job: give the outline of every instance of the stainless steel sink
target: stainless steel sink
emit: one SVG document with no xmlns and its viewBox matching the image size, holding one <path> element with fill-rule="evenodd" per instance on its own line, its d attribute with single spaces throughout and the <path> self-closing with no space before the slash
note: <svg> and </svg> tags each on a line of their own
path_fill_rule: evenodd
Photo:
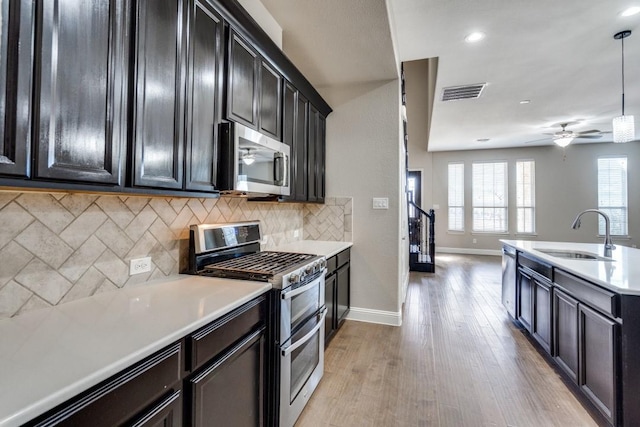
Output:
<svg viewBox="0 0 640 427">
<path fill-rule="evenodd" d="M 607 258 L 590 252 L 570 250 L 554 249 L 547 249 L 542 248 L 534 250 L 544 253 L 548 255 L 560 258 L 576 260 L 587 260 L 610 261 L 614 261 L 610 258 Z"/>
</svg>

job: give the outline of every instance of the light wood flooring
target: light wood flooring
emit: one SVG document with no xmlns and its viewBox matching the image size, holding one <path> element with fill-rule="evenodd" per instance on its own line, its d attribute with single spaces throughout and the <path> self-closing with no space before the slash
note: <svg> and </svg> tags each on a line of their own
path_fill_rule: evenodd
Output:
<svg viewBox="0 0 640 427">
<path fill-rule="evenodd" d="M 561 379 L 518 328 L 512 323 L 501 303 L 501 266 L 499 257 L 438 254 L 436 274 L 412 273 L 401 328 L 347 320 L 325 352 L 325 376 L 298 421 L 296 427 L 323 426 L 592 426 L 597 425 Z"/>
</svg>

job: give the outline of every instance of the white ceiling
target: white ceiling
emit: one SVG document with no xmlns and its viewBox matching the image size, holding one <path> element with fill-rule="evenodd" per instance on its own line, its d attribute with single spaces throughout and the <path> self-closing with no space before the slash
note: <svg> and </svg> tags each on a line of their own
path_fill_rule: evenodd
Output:
<svg viewBox="0 0 640 427">
<path fill-rule="evenodd" d="M 640 15 L 624 18 L 619 13 L 631 5 L 640 5 L 640 0 L 389 0 L 380 0 L 261 0 L 283 29 L 283 46 L 285 52 L 314 85 L 318 87 L 395 78 L 396 74 L 390 22 L 397 51 L 395 55 L 400 62 L 439 56 L 439 65 L 436 92 L 439 96 L 443 87 L 486 82 L 488 86 L 479 99 L 448 102 L 435 101 L 428 150 L 433 151 L 512 147 L 552 144 L 551 140 L 525 144 L 545 137 L 544 133 L 561 130 L 549 126 L 563 122 L 580 122 L 567 128 L 574 131 L 594 129 L 611 131 L 611 118 L 621 113 L 621 45 L 612 37 L 616 32 L 629 29 L 634 33 L 625 40 L 626 114 L 634 114 L 640 129 Z M 488 36 L 482 41 L 473 45 L 466 43 L 463 38 L 472 31 L 482 31 Z M 606 135 L 597 142 L 611 141 L 611 135 Z M 529 98 L 530 104 L 522 105 L 518 102 Z M 481 138 L 490 138 L 489 142 L 476 142 Z"/>
</svg>

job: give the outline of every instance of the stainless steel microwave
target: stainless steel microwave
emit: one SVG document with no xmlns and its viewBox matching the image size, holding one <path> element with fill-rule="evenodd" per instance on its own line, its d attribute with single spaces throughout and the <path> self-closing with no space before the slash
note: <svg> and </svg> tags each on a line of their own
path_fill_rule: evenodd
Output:
<svg viewBox="0 0 640 427">
<path fill-rule="evenodd" d="M 272 138 L 258 132 L 241 124 L 232 122 L 220 124 L 220 160 L 218 174 L 218 186 L 222 194 L 243 195 L 251 196 L 268 195 L 290 196 L 290 180 L 289 171 L 290 147 Z"/>
</svg>

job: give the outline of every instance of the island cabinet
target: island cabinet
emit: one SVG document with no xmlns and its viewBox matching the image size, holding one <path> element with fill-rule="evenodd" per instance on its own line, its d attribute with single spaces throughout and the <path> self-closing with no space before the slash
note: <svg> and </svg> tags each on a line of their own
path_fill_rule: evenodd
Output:
<svg viewBox="0 0 640 427">
<path fill-rule="evenodd" d="M 282 140 L 282 85 L 283 77 L 266 59 L 262 57 L 254 47 L 246 41 L 235 31 L 231 28 L 229 37 L 228 54 L 227 99 L 227 119 L 242 123 L 251 128 L 269 135 L 278 140 Z"/>
<path fill-rule="evenodd" d="M 129 3 L 124 0 L 115 1 L 103 0 L 76 3 L 53 0 L 37 3 L 36 77 L 35 96 L 37 107 L 34 112 L 34 155 L 36 156 L 34 178 L 117 185 L 121 184 L 123 160 L 126 152 L 127 110 L 128 29 L 130 25 Z M 19 2 L 24 6 L 30 2 Z"/>
<path fill-rule="evenodd" d="M 33 2 L 24 2 L 20 0 L 3 0 L 0 6 L 0 117 L 4 121 L 0 126 L 0 176 L 19 177 L 28 177 L 30 173 L 30 163 L 31 153 L 29 135 L 29 113 L 31 105 L 31 93 L 33 40 L 31 26 L 33 14 Z"/>
<path fill-rule="evenodd" d="M 325 302 L 327 309 L 327 314 L 325 318 L 325 347 L 345 321 L 350 309 L 350 249 L 346 249 L 334 256 L 327 259 L 327 271 L 325 281 Z"/>
</svg>

